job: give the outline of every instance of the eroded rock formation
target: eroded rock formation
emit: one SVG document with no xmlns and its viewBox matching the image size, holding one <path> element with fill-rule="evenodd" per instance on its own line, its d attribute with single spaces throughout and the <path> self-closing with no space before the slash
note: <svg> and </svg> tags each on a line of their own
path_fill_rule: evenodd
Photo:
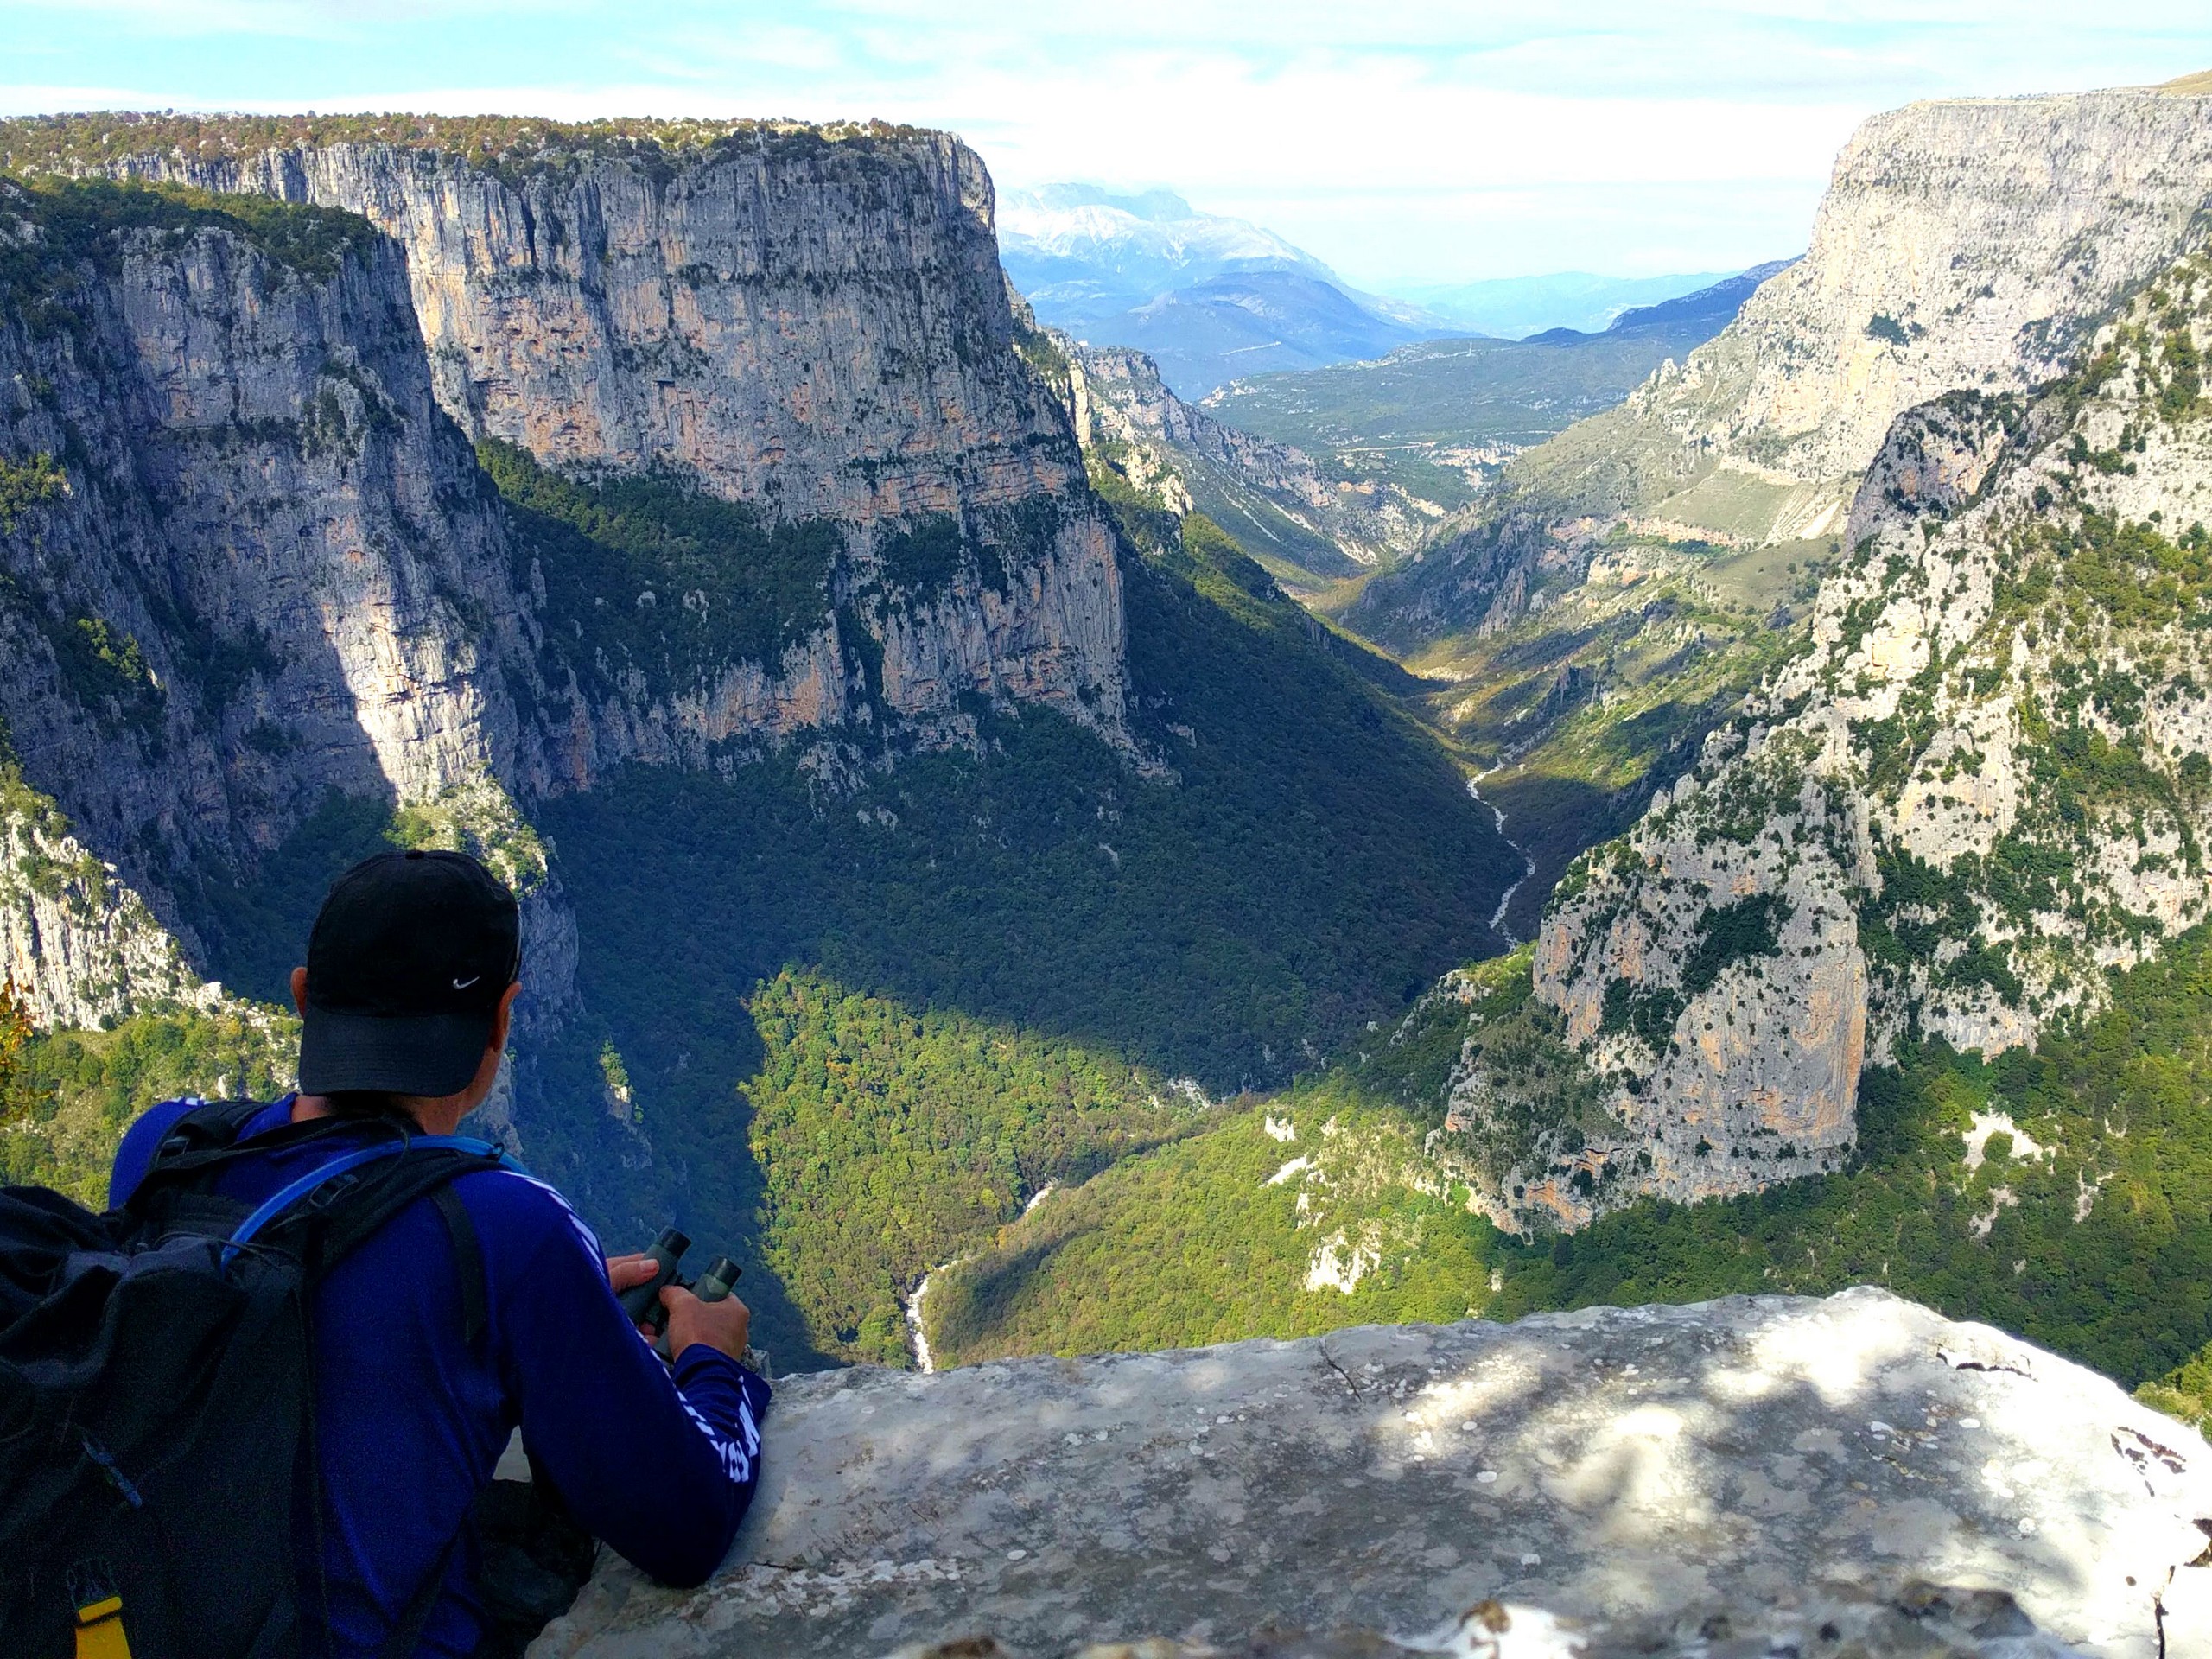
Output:
<svg viewBox="0 0 2212 1659">
<path fill-rule="evenodd" d="M 487 162 L 421 140 L 149 151 L 111 163 L 109 172 L 361 213 L 402 248 L 438 400 L 473 438 L 512 442 L 551 468 L 588 475 L 668 473 L 786 522 L 825 520 L 842 527 L 848 563 L 824 582 L 823 627 L 776 662 L 731 661 L 693 693 L 601 709 L 577 774 L 632 756 L 664 759 L 656 727 L 696 745 L 836 726 L 872 690 L 925 742 L 961 739 L 961 696 L 1043 702 L 1119 741 L 1125 687 L 1120 593 L 1111 547 L 1061 410 L 1019 354 L 993 228 L 993 187 L 978 157 L 951 135 L 913 130 L 736 124 L 706 136 L 672 129 L 626 145 L 556 130 L 524 153 Z M 881 562 L 885 541 L 942 523 L 980 556 L 918 587 Z M 854 606 L 885 658 L 878 686 L 854 683 L 857 659 L 830 618 L 840 602 Z"/>
<path fill-rule="evenodd" d="M 2203 654 L 2212 515 L 2212 412 L 2197 366 L 2212 346 L 2212 257 L 2197 253 L 2169 267 L 2085 346 L 2075 371 L 2030 401 L 1957 394 L 1901 417 L 1852 509 L 1859 543 L 1820 590 L 1808 651 L 1790 663 L 1623 841 L 1587 854 L 1555 894 L 1535 952 L 1535 993 L 1565 1017 L 1565 1036 L 1608 1090 L 1607 1122 L 1589 1140 L 1592 1174 L 1564 1217 L 1572 1224 L 1624 1195 L 1711 1196 L 1827 1166 L 1851 1144 L 1859 1069 L 1910 1029 L 1989 1056 L 2029 1041 L 2056 1012 L 2102 1001 L 2110 976 L 2212 914 L 2212 879 L 2202 850 L 2212 831 L 2212 664 Z"/>
</svg>

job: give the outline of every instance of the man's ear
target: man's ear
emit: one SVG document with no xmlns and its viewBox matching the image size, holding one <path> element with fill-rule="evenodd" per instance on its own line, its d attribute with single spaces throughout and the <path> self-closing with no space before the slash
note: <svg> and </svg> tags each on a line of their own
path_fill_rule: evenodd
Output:
<svg viewBox="0 0 2212 1659">
<path fill-rule="evenodd" d="M 291 972 L 289 982 L 291 994 L 296 1011 L 301 1016 L 304 1017 L 308 971 L 304 966 L 297 966 Z"/>
<path fill-rule="evenodd" d="M 503 995 L 496 1010 L 490 1047 L 495 1051 L 504 1052 L 509 1031 L 513 1004 L 521 988 L 521 982 L 518 978 L 515 982 L 510 984 Z"/>
</svg>

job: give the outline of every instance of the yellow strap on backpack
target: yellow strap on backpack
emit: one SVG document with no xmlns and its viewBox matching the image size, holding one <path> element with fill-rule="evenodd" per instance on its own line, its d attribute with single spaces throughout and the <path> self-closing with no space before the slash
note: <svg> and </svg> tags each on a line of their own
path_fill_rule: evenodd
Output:
<svg viewBox="0 0 2212 1659">
<path fill-rule="evenodd" d="M 75 1659 L 130 1659 L 130 1651 L 122 1620 L 122 1600 L 119 1595 L 112 1595 L 78 1608 Z"/>
</svg>

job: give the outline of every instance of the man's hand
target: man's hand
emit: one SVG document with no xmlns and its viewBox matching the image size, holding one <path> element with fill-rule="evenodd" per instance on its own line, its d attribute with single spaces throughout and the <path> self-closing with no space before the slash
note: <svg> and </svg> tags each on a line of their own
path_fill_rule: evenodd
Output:
<svg viewBox="0 0 2212 1659">
<path fill-rule="evenodd" d="M 625 1292 L 647 1283 L 657 1274 L 657 1265 L 649 1255 L 640 1252 L 607 1258 L 606 1265 L 611 1288 L 618 1297 Z M 649 1335 L 640 1325 L 640 1335 Z"/>
<path fill-rule="evenodd" d="M 750 1313 L 745 1303 L 734 1294 L 713 1302 L 702 1302 L 689 1290 L 671 1284 L 660 1291 L 661 1305 L 668 1311 L 667 1329 L 671 1357 L 679 1359 L 687 1347 L 702 1343 L 741 1362 L 748 1344 Z"/>
</svg>

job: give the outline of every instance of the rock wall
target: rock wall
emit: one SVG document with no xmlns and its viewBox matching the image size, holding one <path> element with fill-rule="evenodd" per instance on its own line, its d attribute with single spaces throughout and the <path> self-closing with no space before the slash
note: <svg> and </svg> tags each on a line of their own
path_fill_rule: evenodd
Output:
<svg viewBox="0 0 2212 1659">
<path fill-rule="evenodd" d="M 1370 588 L 1354 619 L 1381 636 L 1409 639 L 1510 620 L 1548 590 L 1577 583 L 1609 534 L 1724 546 L 1840 539 L 1859 480 L 1901 413 L 1951 391 L 2022 392 L 2056 373 L 2106 314 L 2202 236 L 2212 193 L 2212 98 L 2139 89 L 2059 97 L 1929 101 L 1870 118 L 1840 154 L 1805 257 L 1763 284 L 1729 327 L 1679 364 L 1664 365 L 1624 406 L 1585 422 L 1508 465 L 1504 491 L 1404 575 Z"/>
<path fill-rule="evenodd" d="M 1856 551 L 1820 590 L 1807 651 L 1789 664 L 1624 841 L 1586 855 L 1556 892 L 1536 949 L 1535 988 L 1609 1095 L 1592 1173 L 1569 1222 L 1627 1196 L 1707 1197 L 1827 1166 L 1851 1144 L 1859 1068 L 1910 1028 L 1988 1055 L 2030 1041 L 2055 1014 L 2102 1001 L 2111 976 L 2212 915 L 2212 709 L 2204 633 L 2212 614 L 2212 409 L 2199 368 L 2212 346 L 2212 255 L 2196 254 L 2166 269 L 2084 346 L 2075 370 L 2033 400 L 1957 394 L 1900 417 L 1853 506 Z"/>
<path fill-rule="evenodd" d="M 2212 1643 L 2200 1516 L 2212 1514 L 2212 1473 L 2202 1443 L 2091 1373 L 1981 1326 L 1958 1325 L 1872 1288 L 1821 1300 L 1777 1297 L 1534 1317 L 1516 1324 L 1370 1328 L 1179 1352 L 995 1363 L 923 1377 L 861 1369 L 783 1381 L 766 1428 L 762 1488 L 728 1564 L 697 1592 L 661 1590 L 613 1557 L 531 1649 L 532 1659 L 705 1659 L 712 1656 L 1063 1656 L 1089 1642 L 1159 1643 L 1091 1654 L 1522 1655 L 1781 1652 L 1751 1636 L 1801 1642 L 1800 1653 L 2085 1655 L 2145 1659 Z"/>
<path fill-rule="evenodd" d="M 220 986 L 205 984 L 193 973 L 175 937 L 159 924 L 139 894 L 119 883 L 117 870 L 79 842 L 51 802 L 14 779 L 0 796 L 0 976 L 16 988 L 35 1020 L 47 1027 L 98 1027 L 141 1008 L 173 1006 L 213 1008 L 219 1003 Z"/>
<path fill-rule="evenodd" d="M 194 924 L 333 794 L 416 810 L 450 842 L 522 855 L 544 1009 L 569 1000 L 575 932 L 518 808 L 548 791 L 591 786 L 625 760 L 702 765 L 793 741 L 813 746 L 825 777 L 912 747 L 974 743 L 973 702 L 1044 703 L 1128 748 L 1116 545 L 1058 400 L 1020 355 L 992 234 L 990 184 L 973 153 L 941 133 L 741 124 L 702 131 L 646 124 L 633 141 L 537 125 L 530 144 L 495 156 L 419 143 L 289 142 L 283 122 L 101 117 L 0 124 L 0 144 L 18 172 L 159 182 L 172 194 L 76 200 L 0 184 L 0 238 L 39 252 L 41 292 L 10 290 L 0 331 L 0 639 L 13 668 L 0 708 L 23 770 L 194 963 L 207 957 Z M 774 654 L 729 652 L 673 685 L 638 672 L 582 630 L 548 654 L 546 571 L 471 451 L 472 441 L 500 441 L 586 481 L 640 474 L 747 505 L 765 524 L 826 531 L 818 619 Z M 109 1005 L 86 969 L 40 979 L 54 1015 Z M 0 944 L 25 963 L 64 938 L 18 905 Z M 912 544 L 952 547 L 916 565 Z"/>
<path fill-rule="evenodd" d="M 121 162 L 117 172 L 359 212 L 404 249 L 417 317 L 442 402 L 473 438 L 500 436 L 556 467 L 636 471 L 673 466 L 730 498 L 773 500 L 786 516 L 859 521 L 955 510 L 1070 488 L 1079 474 L 1052 407 L 1012 351 L 1012 323 L 992 229 L 993 188 L 978 156 L 944 132 L 744 125 L 700 148 L 558 149 L 501 167 L 426 147 L 338 143 L 200 160 L 154 154 Z"/>
<path fill-rule="evenodd" d="M 1705 450 L 1734 454 L 1808 483 L 1841 484 L 1845 501 L 1901 412 L 1950 391 L 2022 391 L 2061 371 L 2094 321 L 2181 254 L 2203 231 L 2212 187 L 2212 99 L 2113 91 L 2069 97 L 1931 101 L 1870 118 L 1840 154 L 1804 259 L 1764 286 L 1707 357 L 1694 353 L 1673 386 L 1662 372 L 1645 400 L 1673 431 Z M 1707 391 L 1740 359 L 1746 379 L 1739 398 L 1716 405 Z"/>
<path fill-rule="evenodd" d="M 439 402 L 473 438 L 507 440 L 552 468 L 588 475 L 668 473 L 786 521 L 830 520 L 845 529 L 849 562 L 825 596 L 823 629 L 777 663 L 735 663 L 692 696 L 595 712 L 595 729 L 566 766 L 572 776 L 632 755 L 663 759 L 658 728 L 690 747 L 751 733 L 770 740 L 842 721 L 850 713 L 857 660 L 828 615 L 856 601 L 887 659 L 882 675 L 887 706 L 925 742 L 959 739 L 961 696 L 1045 702 L 1122 743 L 1125 687 L 1120 593 L 1110 536 L 1085 489 L 1081 459 L 1060 408 L 1014 348 L 1014 322 L 996 255 L 991 183 L 978 157 L 950 135 L 912 130 L 741 124 L 700 140 L 670 129 L 627 145 L 597 144 L 578 130 L 547 129 L 531 148 L 490 161 L 442 150 L 435 140 L 158 150 L 111 162 L 111 174 L 344 208 L 362 214 L 402 247 Z M 876 563 L 884 538 L 943 518 L 973 543 L 999 542 L 1005 581 L 985 581 L 982 565 L 924 595 L 899 592 Z M 1052 532 L 1008 546 L 989 526 L 995 510 L 1052 507 Z"/>
<path fill-rule="evenodd" d="M 0 236 L 17 250 L 22 275 L 0 321 L 1 649 L 8 663 L 0 707 L 21 775 L 66 812 L 77 849 L 97 849 L 65 925 L 29 877 L 28 906 L 0 906 L 0 954 L 22 963 L 43 1017 L 70 1020 L 181 995 L 169 946 L 147 930 L 156 920 L 196 957 L 202 944 L 188 920 L 207 889 L 238 879 L 332 792 L 401 805 L 493 797 L 544 776 L 541 750 L 516 714 L 517 694 L 533 682 L 531 624 L 513 582 L 503 520 L 462 437 L 434 401 L 397 250 L 338 215 L 297 220 L 294 243 L 185 208 L 83 226 L 49 202 L 0 184 Z M 19 875 L 35 861 L 73 862 L 26 809 L 10 817 Z"/>
</svg>

